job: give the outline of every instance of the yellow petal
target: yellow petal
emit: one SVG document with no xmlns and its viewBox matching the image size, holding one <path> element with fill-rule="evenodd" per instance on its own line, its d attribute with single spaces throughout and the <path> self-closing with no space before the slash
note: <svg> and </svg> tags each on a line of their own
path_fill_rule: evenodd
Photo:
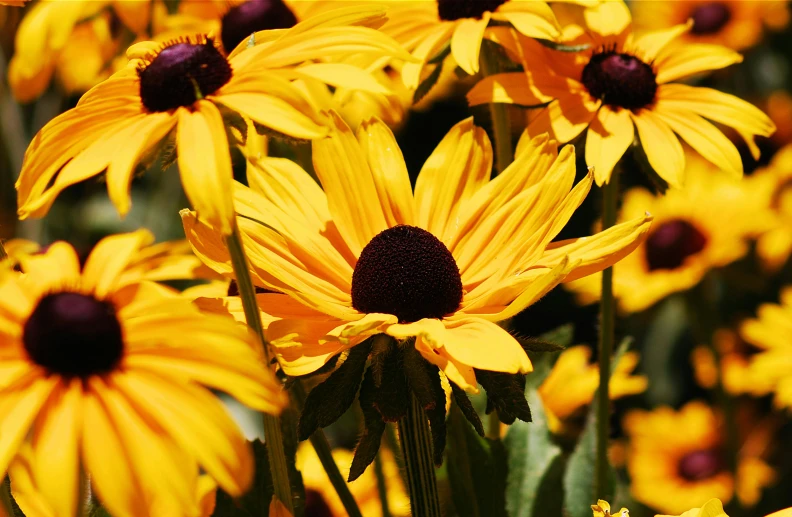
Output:
<svg viewBox="0 0 792 517">
<path fill-rule="evenodd" d="M 423 166 L 416 182 L 415 193 L 418 226 L 429 231 L 445 242 L 455 232 L 460 206 L 488 181 L 492 167 L 492 147 L 485 131 L 475 126 L 472 117 L 460 122 L 453 127 L 438 145 Z"/>
<path fill-rule="evenodd" d="M 285 374 L 292 376 L 306 375 L 313 372 L 320 368 L 333 357 L 363 340 L 348 340 L 345 344 L 339 340 L 319 342 L 343 322 L 336 319 L 316 320 L 294 319 L 285 319 L 272 322 L 266 330 L 266 336 Z"/>
<path fill-rule="evenodd" d="M 664 29 L 645 32 L 640 36 L 635 38 L 633 46 L 636 53 L 644 63 L 653 63 L 653 66 L 657 67 L 656 58 L 668 47 L 670 43 L 683 34 L 690 30 L 692 26 L 692 19 L 686 23 L 677 25 Z M 688 45 L 675 46 L 668 54 L 677 53 Z"/>
<path fill-rule="evenodd" d="M 614 36 L 619 36 L 629 32 L 632 20 L 630 12 L 625 3 L 620 0 L 602 2 L 596 6 L 585 9 L 584 14 L 587 29 L 603 37 Z"/>
<path fill-rule="evenodd" d="M 461 363 L 483 370 L 511 373 L 527 373 L 533 370 L 531 363 L 525 352 L 513 336 L 494 323 L 479 318 L 471 317 L 448 322 L 442 337 L 438 336 L 439 346 L 444 346 L 449 355 Z"/>
<path fill-rule="evenodd" d="M 390 94 L 390 90 L 379 82 L 368 72 L 356 66 L 342 63 L 315 63 L 304 65 L 294 69 L 294 73 L 300 77 L 315 79 L 332 86 L 339 88 L 348 88 L 354 90 L 359 90 L 373 93 Z"/>
<path fill-rule="evenodd" d="M 657 71 L 656 80 L 658 84 L 663 84 L 702 72 L 721 69 L 742 62 L 743 58 L 740 54 L 724 46 L 712 44 L 696 44 L 686 43 L 669 49 L 658 56 L 653 65 Z"/>
<path fill-rule="evenodd" d="M 534 136 L 544 133 L 550 133 L 551 137 L 562 143 L 567 143 L 579 135 L 596 115 L 600 102 L 594 101 L 586 94 L 568 94 L 552 102 L 545 108 L 540 111 L 538 115 L 529 125 L 527 129 L 529 135 Z"/>
<path fill-rule="evenodd" d="M 21 258 L 20 263 L 24 271 L 32 277 L 38 283 L 48 291 L 55 291 L 59 289 L 74 289 L 79 287 L 81 280 L 79 259 L 75 250 L 70 244 L 63 242 L 55 242 L 44 253 Z"/>
<path fill-rule="evenodd" d="M 479 69 L 479 56 L 481 48 L 483 35 L 489 23 L 491 15 L 489 12 L 485 12 L 480 19 L 469 18 L 461 20 L 457 25 L 452 36 L 451 43 L 451 53 L 457 63 L 464 71 L 470 75 L 475 75 Z"/>
<path fill-rule="evenodd" d="M 560 28 L 552 9 L 544 2 L 537 2 L 529 0 L 513 0 L 499 6 L 495 15 L 496 18 L 504 17 L 520 33 L 531 38 L 550 40 L 556 40 L 561 34 Z"/>
<path fill-rule="evenodd" d="M 585 153 L 587 166 L 594 167 L 594 175 L 597 185 L 601 186 L 609 181 L 612 171 L 634 140 L 634 129 L 629 110 L 616 108 L 602 107 L 598 112 L 597 116 L 591 123 L 587 132 Z"/>
<path fill-rule="evenodd" d="M 515 104 L 523 106 L 536 106 L 551 101 L 557 96 L 552 94 L 558 89 L 564 88 L 562 94 L 568 92 L 567 81 L 559 80 L 554 78 L 543 83 L 538 81 L 530 80 L 524 72 L 511 72 L 491 75 L 484 78 L 476 83 L 467 94 L 468 103 L 472 106 L 488 103 L 500 103 Z M 544 76 L 536 79 L 543 80 Z"/>
<path fill-rule="evenodd" d="M 101 240 L 93 249 L 86 262 L 83 272 L 83 289 L 87 292 L 92 293 L 99 297 L 104 297 L 111 293 L 116 285 L 121 273 L 132 259 L 134 254 L 142 247 L 152 242 L 155 237 L 146 229 L 130 233 L 113 235 Z"/>
<path fill-rule="evenodd" d="M 637 114 L 631 113 L 632 118 L 649 162 L 658 175 L 674 188 L 681 188 L 684 181 L 685 156 L 680 141 L 666 123 L 661 120 L 651 111 L 647 109 L 642 109 Z"/>
<path fill-rule="evenodd" d="M 366 159 L 370 167 L 379 199 L 385 215 L 387 225 L 391 227 L 402 224 L 407 225 L 414 225 L 415 215 L 413 194 L 409 176 L 402 153 L 392 132 L 388 126 L 378 119 L 371 119 L 362 122 L 357 132 L 357 136 Z"/>
<path fill-rule="evenodd" d="M 402 68 L 402 81 L 409 90 L 413 90 L 417 88 L 420 83 L 422 72 L 426 61 L 434 57 L 439 50 L 447 43 L 452 36 L 457 25 L 451 21 L 446 23 L 441 23 L 430 29 L 429 33 L 425 35 L 423 40 L 416 47 L 412 53 L 412 56 L 417 59 L 417 62 L 406 62 Z"/>
<path fill-rule="evenodd" d="M 224 123 L 217 107 L 209 101 L 201 100 L 196 103 L 197 108 L 194 112 L 183 108 L 179 112 L 179 120 L 177 132 L 178 166 L 184 190 L 199 217 L 209 222 L 225 235 L 231 234 L 234 222 L 234 208 L 231 193 L 231 183 L 233 176 L 227 138 Z"/>
<path fill-rule="evenodd" d="M 33 452 L 29 444 L 23 444 L 17 456 L 9 468 L 8 476 L 14 480 L 10 490 L 14 499 L 26 517 L 57 517 L 49 503 L 44 497 L 38 487 L 34 475 L 32 461 Z M 0 512 L 1 517 L 10 517 L 4 512 Z"/>
<path fill-rule="evenodd" d="M 743 176 L 743 164 L 738 151 L 734 144 L 716 127 L 701 117 L 693 113 L 685 113 L 663 109 L 663 104 L 661 100 L 657 105 L 656 116 L 663 121 L 676 133 L 682 138 L 696 151 L 723 171 L 738 179 Z"/>
<path fill-rule="evenodd" d="M 373 176 L 358 142 L 355 138 L 351 130 L 337 114 L 331 113 L 335 130 L 326 137 L 313 143 L 313 156 L 316 173 L 326 192 L 330 209 L 334 220 L 352 252 L 357 256 L 373 237 L 388 227 L 383 208 L 380 204 Z"/>
</svg>

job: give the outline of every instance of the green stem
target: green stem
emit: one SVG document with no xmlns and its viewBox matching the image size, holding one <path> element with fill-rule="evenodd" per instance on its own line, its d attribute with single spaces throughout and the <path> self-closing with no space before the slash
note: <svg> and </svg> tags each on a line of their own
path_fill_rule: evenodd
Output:
<svg viewBox="0 0 792 517">
<path fill-rule="evenodd" d="M 374 470 L 377 481 L 377 487 L 381 505 L 382 517 L 391 517 L 392 515 L 390 511 L 388 499 L 387 488 L 382 458 L 382 451 L 381 449 L 375 458 L 374 465 Z"/>
<path fill-rule="evenodd" d="M 413 394 L 410 395 L 410 408 L 406 416 L 398 422 L 399 436 L 407 475 L 411 507 L 411 513 L 413 517 L 441 517 L 441 513 L 432 454 L 432 442 L 426 414 Z"/>
<path fill-rule="evenodd" d="M 600 380 L 598 388 L 596 458 L 595 471 L 594 500 L 606 497 L 608 483 L 609 469 L 607 454 L 608 440 L 610 431 L 609 427 L 610 409 L 609 382 L 611 371 L 611 358 L 613 351 L 615 319 L 615 303 L 613 293 L 613 270 L 611 266 L 602 272 L 602 290 L 600 306 L 599 361 Z M 603 186 L 603 200 L 602 227 L 603 231 L 615 225 L 616 219 L 619 190 L 619 182 L 618 170 L 614 169 L 609 182 Z"/>
<path fill-rule="evenodd" d="M 492 120 L 493 134 L 495 142 L 495 164 L 497 173 L 501 173 L 513 160 L 512 139 L 510 122 L 509 117 L 509 105 L 501 103 L 490 103 L 489 108 Z M 497 59 L 498 55 L 494 45 L 483 43 L 481 50 L 481 67 L 482 73 L 485 77 L 496 74 L 500 72 Z"/>
<path fill-rule="evenodd" d="M 269 364 L 269 352 L 256 299 L 255 290 L 249 270 L 248 261 L 243 246 L 240 231 L 235 221 L 232 235 L 226 237 L 226 243 L 231 259 L 246 319 L 248 325 L 257 335 L 263 350 L 265 361 Z M 283 503 L 290 513 L 294 513 L 290 479 L 288 472 L 288 465 L 284 449 L 282 433 L 279 418 L 275 416 L 263 413 L 263 424 L 275 496 Z"/>
<path fill-rule="evenodd" d="M 497 409 L 493 409 L 493 411 L 488 415 L 487 428 L 487 437 L 493 440 L 500 440 L 500 433 L 501 423 L 499 418 Z"/>
<path fill-rule="evenodd" d="M 350 491 L 348 485 L 333 458 L 331 448 L 327 439 L 322 429 L 317 429 L 310 437 L 310 441 L 329 479 L 344 507 L 349 517 L 362 517 L 362 514 L 354 497 Z M 303 407 L 306 397 L 305 390 L 302 384 L 299 380 L 295 380 L 292 386 L 291 391 L 295 402 L 299 407 L 299 411 Z"/>
</svg>

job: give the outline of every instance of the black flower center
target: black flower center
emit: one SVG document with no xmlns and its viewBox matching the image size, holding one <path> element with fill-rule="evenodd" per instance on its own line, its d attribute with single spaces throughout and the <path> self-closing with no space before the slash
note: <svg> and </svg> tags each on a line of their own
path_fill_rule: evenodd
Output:
<svg viewBox="0 0 792 517">
<path fill-rule="evenodd" d="M 720 452 L 716 449 L 694 451 L 687 454 L 680 459 L 678 466 L 678 471 L 680 476 L 689 481 L 698 481 L 710 478 L 720 472 L 724 466 Z"/>
<path fill-rule="evenodd" d="M 593 97 L 601 99 L 604 104 L 635 110 L 651 104 L 654 100 L 657 88 L 655 74 L 651 66 L 631 55 L 611 51 L 595 54 L 583 69 L 581 81 Z"/>
<path fill-rule="evenodd" d="M 698 229 L 687 221 L 681 220 L 672 220 L 662 224 L 650 234 L 647 239 L 645 249 L 649 271 L 664 269 L 671 270 L 681 267 L 687 258 L 703 250 L 707 242 L 707 237 Z"/>
<path fill-rule="evenodd" d="M 396 315 L 400 322 L 413 322 L 425 318 L 440 318 L 457 310 L 462 300 L 462 283 L 458 267 L 451 253 L 442 242 L 429 232 L 416 227 L 403 225 L 385 230 L 373 238 L 362 251 L 352 277 L 352 306 L 362 313 L 384 313 Z"/>
<path fill-rule="evenodd" d="M 122 358 L 124 350 L 123 334 L 112 303 L 98 300 L 89 295 L 67 292 L 48 294 L 42 298 L 24 325 L 23 336 L 24 348 L 32 361 L 53 373 L 69 377 L 85 377 L 108 373 L 116 367 Z"/>
<path fill-rule="evenodd" d="M 708 2 L 696 8 L 691 15 L 693 22 L 691 33 L 698 35 L 705 35 L 717 33 L 728 23 L 731 18 L 731 10 L 724 2 Z"/>
<path fill-rule="evenodd" d="M 480 19 L 485 12 L 490 11 L 494 11 L 507 0 L 437 0 L 439 16 L 441 20 L 450 21 L 466 18 L 473 18 Z"/>
<path fill-rule="evenodd" d="M 183 106 L 190 106 L 199 99 L 218 90 L 232 78 L 232 70 L 230 64 L 210 40 L 199 43 L 179 42 L 162 49 L 151 62 L 138 70 L 140 81 L 140 97 L 143 105 L 149 112 L 164 112 Z"/>
<path fill-rule="evenodd" d="M 265 30 L 290 28 L 297 23 L 297 19 L 291 10 L 280 0 L 249 0 L 232 8 L 222 17 L 221 28 L 221 40 L 225 51 L 229 53 L 252 34 L 258 31 Z"/>
</svg>

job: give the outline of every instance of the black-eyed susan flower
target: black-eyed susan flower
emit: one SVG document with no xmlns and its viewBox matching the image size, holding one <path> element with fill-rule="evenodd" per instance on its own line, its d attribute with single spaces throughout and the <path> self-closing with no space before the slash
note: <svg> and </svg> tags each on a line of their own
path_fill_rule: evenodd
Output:
<svg viewBox="0 0 792 517">
<path fill-rule="evenodd" d="M 330 114 L 336 129 L 313 145 L 314 166 L 324 191 L 301 168 L 285 159 L 262 158 L 247 174 L 251 189 L 237 184 L 234 191 L 240 229 L 256 285 L 269 291 L 258 295 L 269 341 L 286 375 L 309 375 L 331 361 L 343 364 L 309 395 L 305 408 L 322 407 L 321 415 L 306 409 L 299 424 L 302 438 L 341 415 L 353 401 L 365 371 L 360 397 L 368 428 L 350 475 L 356 478 L 371 461 L 386 422 L 402 419 L 411 390 L 429 412 L 436 441 L 435 460 L 441 462 L 445 431 L 445 394 L 440 381 L 447 378 L 458 402 L 470 409 L 463 390 L 477 392 L 479 382 L 487 391 L 490 405 L 506 423 L 529 418 L 519 375 L 531 371 L 532 365 L 517 340 L 495 323 L 515 315 L 557 285 L 608 267 L 639 245 L 652 220 L 645 215 L 594 236 L 553 243 L 553 239 L 585 197 L 593 180 L 589 175 L 575 186 L 574 150 L 570 145 L 557 152 L 555 143 L 543 135 L 503 173 L 491 181 L 492 150 L 485 132 L 468 119 L 455 125 L 424 164 L 413 192 L 401 152 L 389 128 L 376 119 L 362 124 L 356 136 L 336 114 Z M 185 232 L 198 257 L 221 274 L 232 275 L 232 269 L 219 232 L 188 211 L 182 211 Z M 237 297 L 197 301 L 203 308 L 241 315 L 241 305 Z M 468 415 L 482 428 L 472 408 Z"/>
<path fill-rule="evenodd" d="M 560 28 L 550 7 L 542 1 L 488 0 L 421 0 L 406 2 L 379 1 L 388 7 L 388 21 L 381 29 L 404 45 L 418 61 L 405 64 L 402 70 L 402 78 L 408 89 L 416 89 L 422 77 L 422 72 L 427 63 L 445 47 L 449 48 L 450 54 L 462 70 L 472 75 L 479 71 L 479 59 L 482 42 L 491 23 L 508 23 L 525 36 L 547 40 L 555 40 L 560 34 Z"/>
<path fill-rule="evenodd" d="M 370 13 L 306 22 L 282 33 L 275 32 L 259 45 L 224 56 L 211 39 L 202 36 L 182 39 L 162 45 L 151 42 L 138 43 L 129 49 L 130 65 L 85 94 L 75 108 L 53 119 L 37 134 L 25 155 L 23 167 L 16 185 L 18 192 L 18 212 L 21 218 L 44 215 L 61 190 L 105 171 L 109 196 L 122 216 L 130 209 L 129 187 L 136 166 L 161 147 L 172 132 L 184 191 L 201 216 L 228 235 L 233 218 L 231 195 L 232 170 L 224 114 L 236 113 L 281 134 L 300 139 L 313 139 L 326 134 L 326 121 L 291 81 L 304 76 L 341 87 L 384 89 L 360 69 L 331 63 L 304 63 L 321 50 L 325 57 L 347 52 L 408 55 L 391 39 L 370 28 L 345 26 L 359 19 L 368 20 Z"/>
<path fill-rule="evenodd" d="M 762 396 L 772 392 L 774 382 L 750 367 L 751 359 L 757 349 L 744 341 L 735 330 L 723 328 L 715 331 L 713 335 L 713 345 L 717 348 L 720 359 L 720 373 L 723 390 L 732 395 L 749 394 L 755 396 Z M 697 382 L 702 386 L 709 389 L 715 389 L 717 385 L 719 370 L 710 346 L 702 345 L 695 348 L 691 354 L 691 358 Z"/>
<path fill-rule="evenodd" d="M 596 363 L 590 364 L 591 349 L 585 346 L 576 346 L 565 349 L 559 356 L 550 373 L 538 389 L 547 418 L 548 429 L 557 434 L 576 434 L 580 429 L 575 426 L 575 419 L 580 416 L 581 410 L 591 403 L 599 383 L 599 369 Z M 614 399 L 644 392 L 648 384 L 647 377 L 640 375 L 631 375 L 639 360 L 637 352 L 630 351 L 624 354 L 615 365 L 609 385 L 609 398 Z"/>
<path fill-rule="evenodd" d="M 778 408 L 785 408 L 792 407 L 792 377 L 787 366 L 792 359 L 792 347 L 787 338 L 792 327 L 792 288 L 788 287 L 781 291 L 780 304 L 765 304 L 759 307 L 756 318 L 745 321 L 740 328 L 741 336 L 748 342 L 760 348 L 760 352 L 753 357 L 750 366 L 751 371 L 757 376 L 762 376 L 775 393 L 775 403 Z"/>
<path fill-rule="evenodd" d="M 653 169 L 672 186 L 679 187 L 684 183 L 685 157 L 680 139 L 684 140 L 699 154 L 732 176 L 741 177 L 743 169 L 737 147 L 709 121 L 733 128 L 744 138 L 757 158 L 759 152 L 753 137 L 771 135 L 775 128 L 770 119 L 752 105 L 738 98 L 710 88 L 697 87 L 672 82 L 697 73 L 722 68 L 741 61 L 742 57 L 728 48 L 706 44 L 672 45 L 674 38 L 689 30 L 689 26 L 681 25 L 640 35 L 632 34 L 630 12 L 621 1 L 604 2 L 585 10 L 585 26 L 566 28 L 571 43 L 590 45 L 590 50 L 579 53 L 562 52 L 548 49 L 527 38 L 520 38 L 520 48 L 512 51 L 531 62 L 524 72 L 497 74 L 484 79 L 468 93 L 469 104 L 510 103 L 528 106 L 545 105 L 528 125 L 528 137 L 548 131 L 560 142 L 570 142 L 585 131 L 586 164 L 593 166 L 597 185 L 607 183 L 614 167 L 637 137 Z"/>
<path fill-rule="evenodd" d="M 3 408 L 0 424 L 0 470 L 28 476 L 28 484 L 57 516 L 74 516 L 79 504 L 81 471 L 88 474 L 93 492 L 114 516 L 125 517 L 148 515 L 200 515 L 200 467 L 231 495 L 243 494 L 252 479 L 253 461 L 245 439 L 210 388 L 224 391 L 257 410 L 278 413 L 285 403 L 283 391 L 262 362 L 254 340 L 245 327 L 216 316 L 202 314 L 193 304 L 166 287 L 126 275 L 128 263 L 151 237 L 146 231 L 107 237 L 96 246 L 81 270 L 76 252 L 67 243 L 54 243 L 44 252 L 22 260 L 24 273 L 3 276 L 0 286 L 0 404 Z"/>
<path fill-rule="evenodd" d="M 623 507 L 615 513 L 611 513 L 610 505 L 607 501 L 603 500 L 598 500 L 596 505 L 590 505 L 593 512 L 593 517 L 629 517 L 629 510 Z"/>
<path fill-rule="evenodd" d="M 678 516 L 661 515 L 657 515 L 654 517 L 728 517 L 723 508 L 723 504 L 719 499 L 715 498 L 716 499 L 710 499 L 699 508 L 694 508 L 685 512 Z"/>
<path fill-rule="evenodd" d="M 296 466 L 301 473 L 306 492 L 306 515 L 318 515 L 330 517 L 345 517 L 349 514 L 344 507 L 338 495 L 328 481 L 328 477 L 315 451 L 306 441 L 298 447 L 296 458 Z M 407 517 L 410 513 L 409 499 L 397 464 L 391 452 L 385 448 L 379 452 L 382 465 L 383 478 L 387 489 L 388 506 L 391 514 L 397 517 Z M 362 515 L 369 517 L 382 517 L 382 507 L 375 473 L 369 470 L 353 483 L 349 484 L 349 488 L 357 503 Z M 352 451 L 342 448 L 334 448 L 332 452 L 333 458 L 342 473 L 349 468 L 353 456 Z"/>
<path fill-rule="evenodd" d="M 792 146 L 788 145 L 776 153 L 768 166 L 757 170 L 749 179 L 758 203 L 760 203 L 774 221 L 773 227 L 759 238 L 757 242 L 757 252 L 765 268 L 770 271 L 776 271 L 786 263 L 792 253 Z"/>
<path fill-rule="evenodd" d="M 660 407 L 651 411 L 635 410 L 627 414 L 623 422 L 624 431 L 630 440 L 627 465 L 631 480 L 630 492 L 636 500 L 660 511 L 668 513 L 681 513 L 692 507 L 699 507 L 713 497 L 729 502 L 736 493 L 742 505 L 751 506 L 759 500 L 762 488 L 771 484 L 775 478 L 775 472 L 761 457 L 768 452 L 766 428 L 756 427 L 757 438 L 747 436 L 746 443 L 753 440 L 762 444 L 753 443 L 740 449 L 736 488 L 733 474 L 728 471 L 722 422 L 712 409 L 702 402 L 693 401 L 676 411 L 668 407 Z"/>
<path fill-rule="evenodd" d="M 709 43 L 721 45 L 740 51 L 753 46 L 761 41 L 766 27 L 776 30 L 782 29 L 788 24 L 790 15 L 787 3 L 783 1 L 766 0 L 757 2 L 734 0 L 679 0 L 671 2 L 652 2 L 638 1 L 631 5 L 636 30 L 658 30 L 685 23 L 692 19 L 692 29 L 680 38 L 681 43 Z"/>
<path fill-rule="evenodd" d="M 687 154 L 687 181 L 685 190 L 669 190 L 665 196 L 654 195 L 642 188 L 629 189 L 625 194 L 619 218 L 627 220 L 648 211 L 656 218 L 650 233 L 638 250 L 617 264 L 614 269 L 614 293 L 622 310 L 632 312 L 644 310 L 672 293 L 686 290 L 696 285 L 710 269 L 725 266 L 748 253 L 750 240 L 773 226 L 773 220 L 765 214 L 764 207 L 751 192 L 749 181 L 739 181 L 718 173 L 717 169 L 695 154 Z M 582 303 L 590 303 L 599 298 L 601 280 L 593 275 L 568 286 L 577 293 Z"/>
</svg>

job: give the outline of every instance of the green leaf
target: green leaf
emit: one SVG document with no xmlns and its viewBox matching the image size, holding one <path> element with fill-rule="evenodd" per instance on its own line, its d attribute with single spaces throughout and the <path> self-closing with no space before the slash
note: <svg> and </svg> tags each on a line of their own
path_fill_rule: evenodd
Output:
<svg viewBox="0 0 792 517">
<path fill-rule="evenodd" d="M 609 471 L 605 494 L 594 494 L 597 430 L 597 409 L 599 401 L 596 395 L 589 409 L 586 425 L 578 443 L 569 459 L 563 481 L 564 487 L 564 505 L 570 517 L 591 517 L 591 510 L 590 506 L 597 498 L 612 500 L 615 488 L 615 475 L 612 466 Z M 620 343 L 612 360 L 612 365 L 618 364 L 619 360 L 629 347 L 632 341 L 632 337 L 625 337 Z M 612 376 L 614 368 L 611 372 Z"/>
<path fill-rule="evenodd" d="M 268 514 L 270 504 L 273 494 L 273 489 L 266 445 L 259 440 L 254 440 L 252 445 L 255 462 L 255 473 L 254 480 L 248 492 L 236 500 L 218 488 L 216 496 L 216 505 L 211 517 L 253 517 Z"/>
<path fill-rule="evenodd" d="M 416 89 L 413 96 L 413 104 L 419 103 L 430 91 L 434 87 L 438 80 L 442 71 L 442 63 L 439 63 L 432 71 L 419 85 Z"/>
<path fill-rule="evenodd" d="M 460 517 L 507 517 L 505 493 L 507 470 L 506 453 L 501 442 L 479 437 L 466 420 L 456 405 L 452 403 L 448 425 L 447 466 L 448 477 L 451 487 L 452 497 L 457 513 Z"/>
<path fill-rule="evenodd" d="M 568 45 L 543 39 L 537 39 L 535 40 L 544 46 L 558 51 L 565 52 L 571 52 L 571 53 L 584 51 L 591 48 L 591 44 Z"/>
<path fill-rule="evenodd" d="M 534 387 L 527 390 L 526 396 L 532 411 L 533 420 L 531 424 L 520 421 L 515 422 L 509 429 L 504 440 L 508 461 L 508 471 L 506 493 L 506 505 L 510 517 L 544 517 L 550 515 L 560 515 L 560 505 L 562 489 L 561 474 L 563 465 L 561 448 L 553 442 L 548 426 L 541 398 Z"/>
</svg>

